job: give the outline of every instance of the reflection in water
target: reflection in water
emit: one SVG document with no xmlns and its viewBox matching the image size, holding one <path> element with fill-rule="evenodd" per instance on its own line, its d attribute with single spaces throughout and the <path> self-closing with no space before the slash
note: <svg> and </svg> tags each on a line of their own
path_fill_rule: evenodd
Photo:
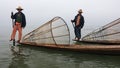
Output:
<svg viewBox="0 0 120 68">
<path fill-rule="evenodd" d="M 27 64 L 25 63 L 26 61 L 25 55 L 22 53 L 22 48 L 18 46 L 11 46 L 12 57 L 13 55 L 10 65 L 9 63 L 9 68 L 29 68 Z"/>
<path fill-rule="evenodd" d="M 52 49 L 46 48 L 37 47 L 27 46 L 21 45 L 23 46 L 19 46 L 11 47 L 12 56 L 13 56 L 12 60 L 9 66 L 9 68 L 119 68 L 120 66 L 120 62 L 119 58 L 120 56 L 116 56 L 102 55 L 89 54 L 85 54 L 77 52 L 64 51 Z M 30 56 L 27 56 L 28 55 Z"/>
</svg>

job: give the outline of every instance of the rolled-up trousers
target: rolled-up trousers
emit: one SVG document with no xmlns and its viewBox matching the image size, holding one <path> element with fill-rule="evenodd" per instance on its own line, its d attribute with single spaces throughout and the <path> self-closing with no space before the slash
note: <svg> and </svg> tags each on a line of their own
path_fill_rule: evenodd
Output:
<svg viewBox="0 0 120 68">
<path fill-rule="evenodd" d="M 16 33 L 18 30 L 18 40 L 21 40 L 22 36 L 22 30 L 21 23 L 16 22 L 14 26 L 13 25 L 13 30 L 11 35 L 11 39 L 15 39 Z"/>
</svg>

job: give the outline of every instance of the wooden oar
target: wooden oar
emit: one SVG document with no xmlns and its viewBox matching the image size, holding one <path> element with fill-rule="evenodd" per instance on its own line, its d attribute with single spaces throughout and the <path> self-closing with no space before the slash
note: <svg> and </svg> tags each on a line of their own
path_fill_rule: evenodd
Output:
<svg viewBox="0 0 120 68">
<path fill-rule="evenodd" d="M 12 19 L 12 26 L 14 29 L 14 19 Z M 13 46 L 15 46 L 15 40 L 13 40 Z M 13 16 L 13 12 L 11 12 L 11 18 Z"/>
<path fill-rule="evenodd" d="M 14 27 L 14 19 L 12 19 L 12 27 Z M 11 12 L 11 16 L 13 16 L 13 12 Z"/>
</svg>

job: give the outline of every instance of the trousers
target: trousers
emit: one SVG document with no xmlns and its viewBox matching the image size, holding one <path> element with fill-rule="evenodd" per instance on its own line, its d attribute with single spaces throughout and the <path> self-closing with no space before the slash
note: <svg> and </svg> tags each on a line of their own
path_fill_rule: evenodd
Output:
<svg viewBox="0 0 120 68">
<path fill-rule="evenodd" d="M 22 37 L 22 30 L 21 23 L 18 22 L 17 21 L 13 27 L 12 34 L 11 35 L 11 39 L 15 39 L 16 33 L 18 30 L 18 40 L 20 41 Z"/>
<path fill-rule="evenodd" d="M 81 36 L 81 28 L 76 26 L 75 25 L 75 30 L 74 30 L 76 38 L 79 38 L 80 40 Z"/>
</svg>

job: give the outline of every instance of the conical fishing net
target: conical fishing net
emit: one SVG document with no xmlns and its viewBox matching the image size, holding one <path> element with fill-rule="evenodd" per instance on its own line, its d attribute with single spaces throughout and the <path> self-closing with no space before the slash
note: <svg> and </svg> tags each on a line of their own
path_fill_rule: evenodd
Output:
<svg viewBox="0 0 120 68">
<path fill-rule="evenodd" d="M 90 33 L 81 39 L 83 39 L 85 41 L 94 41 L 92 42 L 96 41 L 94 42 L 100 42 L 113 43 L 120 43 L 120 18 L 116 20 L 98 29 Z"/>
<path fill-rule="evenodd" d="M 69 45 L 70 43 L 70 34 L 69 29 L 65 21 L 60 17 L 56 17 L 54 18 L 41 26 L 38 28 L 29 33 L 24 36 L 22 41 L 27 43 L 27 42 L 31 43 L 40 44 L 53 44 L 57 45 L 61 44 L 65 44 Z"/>
</svg>

